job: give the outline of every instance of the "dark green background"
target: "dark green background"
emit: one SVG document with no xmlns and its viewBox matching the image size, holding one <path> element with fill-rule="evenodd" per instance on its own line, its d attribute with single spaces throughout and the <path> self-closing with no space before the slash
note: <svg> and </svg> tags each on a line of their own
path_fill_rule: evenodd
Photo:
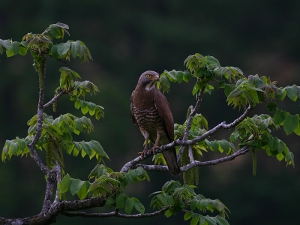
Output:
<svg viewBox="0 0 300 225">
<path fill-rule="evenodd" d="M 146 70 L 155 70 L 160 73 L 164 70 L 184 70 L 183 60 L 189 55 L 197 52 L 218 58 L 222 66 L 238 66 L 246 75 L 255 74 L 269 76 L 281 86 L 299 83 L 300 35 L 300 1 L 278 1 L 245 0 L 235 1 L 185 1 L 181 0 L 129 1 L 116 0 L 104 1 L 75 1 L 65 0 L 17 1 L 0 1 L 0 39 L 11 39 L 20 41 L 27 32 L 40 33 L 50 24 L 60 22 L 69 24 L 71 36 L 64 39 L 81 40 L 90 48 L 93 59 L 90 63 L 81 64 L 79 60 L 73 60 L 67 66 L 75 70 L 85 79 L 89 79 L 99 87 L 100 93 L 95 97 L 89 98 L 105 108 L 105 118 L 94 122 L 95 131 L 89 135 L 79 136 L 78 140 L 98 139 L 111 158 L 106 164 L 115 170 L 119 170 L 125 162 L 137 156 L 137 152 L 142 149 L 143 138 L 137 127 L 131 123 L 129 111 L 129 98 L 140 74 Z M 281 137 L 295 154 L 296 168 L 285 167 L 285 163 L 265 156 L 263 152 L 258 152 L 258 173 L 256 177 L 252 177 L 251 155 L 247 154 L 231 162 L 208 168 L 200 167 L 200 183 L 197 191 L 207 197 L 223 201 L 231 211 L 229 220 L 230 224 L 252 225 L 257 224 L 270 225 L 299 224 L 299 212 L 299 137 L 292 135 L 288 139 Z M 26 136 L 27 132 L 26 122 L 35 114 L 38 94 L 37 77 L 32 66 L 32 61 L 29 54 L 25 57 L 18 56 L 11 58 L 1 55 L 0 68 L 0 124 L 0 143 L 2 147 L 6 139 Z M 20 159 L 15 157 L 11 161 L 0 164 L 0 217 L 23 217 L 37 214 L 41 208 L 45 186 L 43 174 L 29 157 Z M 200 111 L 208 120 L 210 128 L 224 120 L 229 122 L 242 113 L 229 108 L 221 91 L 205 96 Z M 163 216 L 138 220 L 115 219 L 87 219 L 59 217 L 56 224 L 96 224 L 105 223 L 140 224 L 187 224 L 181 214 L 168 219 Z M 192 84 L 172 85 L 171 92 L 167 95 L 177 124 L 184 122 L 187 107 L 193 103 L 194 98 L 191 94 Z M 129 186 L 127 194 L 140 198 L 146 207 L 149 208 L 149 195 L 160 188 L 167 180 L 173 179 L 169 173 L 160 174 L 153 172 L 149 173 L 151 181 Z M 97 162 L 66 156 L 66 170 L 72 176 L 84 180 Z M 48 59 L 47 72 L 46 95 L 47 101 L 51 98 L 58 83 L 59 74 L 58 69 L 66 64 Z M 65 97 L 59 101 L 56 116 L 70 111 L 76 115 L 81 115 Z M 299 113 L 299 103 L 293 104 L 288 99 L 281 107 L 294 113 Z M 213 159 L 219 156 L 208 152 L 201 160 Z M 251 114 L 265 112 L 265 106 L 261 106 Z M 216 138 L 229 137 L 227 132 L 219 132 Z M 51 109 L 47 109 L 47 113 L 51 114 Z M 104 210 L 96 208 L 95 212 Z"/>
</svg>

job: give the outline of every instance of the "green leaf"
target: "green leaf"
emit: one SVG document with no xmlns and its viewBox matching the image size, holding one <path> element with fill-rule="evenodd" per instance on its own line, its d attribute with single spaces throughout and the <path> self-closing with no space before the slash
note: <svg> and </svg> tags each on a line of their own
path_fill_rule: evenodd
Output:
<svg viewBox="0 0 300 225">
<path fill-rule="evenodd" d="M 126 214 L 130 214 L 131 213 L 134 206 L 134 204 L 135 202 L 133 198 L 128 198 L 125 203 L 125 210 Z"/>
<path fill-rule="evenodd" d="M 200 219 L 199 215 L 198 214 L 194 214 L 192 219 L 190 223 L 190 225 L 197 225 Z"/>
<path fill-rule="evenodd" d="M 273 118 L 275 126 L 276 125 L 281 125 L 285 119 L 288 114 L 286 111 L 279 110 L 278 109 L 275 113 Z"/>
<path fill-rule="evenodd" d="M 187 221 L 188 220 L 192 217 L 192 213 L 190 212 L 186 212 L 184 216 L 184 220 Z"/>
<path fill-rule="evenodd" d="M 209 65 L 213 65 L 217 67 L 220 67 L 221 66 L 219 60 L 212 56 L 205 56 L 205 57 L 207 60 L 207 64 Z"/>
<path fill-rule="evenodd" d="M 71 43 L 69 42 L 65 42 L 67 43 L 61 43 L 58 45 L 57 52 L 60 57 L 64 57 L 67 52 L 69 51 Z"/>
<path fill-rule="evenodd" d="M 291 86 L 288 86 L 285 88 L 287 96 L 293 101 L 296 101 L 297 100 L 299 91 L 297 86 L 295 85 Z"/>
<path fill-rule="evenodd" d="M 20 49 L 20 43 L 15 41 L 14 41 L 12 45 L 12 47 L 14 55 L 17 55 L 19 53 Z"/>
<path fill-rule="evenodd" d="M 4 47 L 6 50 L 10 50 L 12 48 L 12 44 L 10 40 L 4 40 L 0 39 L 0 45 Z"/>
<path fill-rule="evenodd" d="M 27 48 L 23 46 L 20 46 L 19 53 L 19 54 L 23 56 L 27 54 Z"/>
<path fill-rule="evenodd" d="M 165 206 L 168 205 L 168 202 L 164 194 L 159 194 L 158 196 L 157 194 L 157 198 L 161 203 L 161 204 Z"/>
<path fill-rule="evenodd" d="M 299 115 L 297 114 L 295 115 L 287 115 L 284 121 L 284 130 L 287 135 L 291 134 L 297 127 L 299 123 Z"/>
<path fill-rule="evenodd" d="M 85 101 L 81 101 L 81 111 L 84 115 L 89 112 L 89 109 L 87 103 Z"/>
<path fill-rule="evenodd" d="M 77 99 L 74 104 L 75 108 L 78 109 L 80 108 L 81 104 L 80 100 L 78 99 Z"/>
<path fill-rule="evenodd" d="M 224 218 L 218 215 L 217 217 L 216 215 L 216 220 L 218 224 L 219 225 L 229 225 L 228 221 Z"/>
<path fill-rule="evenodd" d="M 174 73 L 176 77 L 178 83 L 181 83 L 183 80 L 183 72 L 181 71 L 174 71 Z"/>
<path fill-rule="evenodd" d="M 68 191 L 69 191 L 70 186 L 71 182 L 70 178 L 71 180 L 71 178 L 69 174 L 66 174 L 63 178 L 59 184 L 59 191 L 60 193 L 64 193 Z"/>
<path fill-rule="evenodd" d="M 88 181 L 85 181 L 81 188 L 80 189 L 77 193 L 78 197 L 82 200 L 82 199 L 86 198 L 88 191 L 90 185 Z"/>
<path fill-rule="evenodd" d="M 89 157 L 92 153 L 93 149 L 90 143 L 91 142 L 87 142 L 83 141 L 80 143 L 83 149 L 88 155 Z"/>
<path fill-rule="evenodd" d="M 57 51 L 58 47 L 58 46 L 56 43 L 54 46 L 53 44 L 49 52 L 50 57 L 51 55 L 54 59 L 58 59 L 59 57 L 59 55 Z"/>
<path fill-rule="evenodd" d="M 270 102 L 269 104 L 268 102 L 267 108 L 269 112 L 274 113 L 276 112 L 277 108 L 277 104 L 274 102 Z"/>
<path fill-rule="evenodd" d="M 121 193 L 117 196 L 116 201 L 116 208 L 119 209 L 124 208 L 125 206 L 126 201 L 128 198 L 128 196 L 122 193 Z"/>
<path fill-rule="evenodd" d="M 187 82 L 192 78 L 192 74 L 188 71 L 187 70 L 183 71 L 183 79 L 186 83 Z"/>
<path fill-rule="evenodd" d="M 278 161 L 282 161 L 285 157 L 282 153 L 280 153 L 276 155 L 276 157 Z"/>
<path fill-rule="evenodd" d="M 170 88 L 170 82 L 168 78 L 165 74 L 167 71 L 165 71 L 161 76 L 158 83 L 158 87 L 160 90 L 161 88 L 163 92 L 169 92 Z"/>
<path fill-rule="evenodd" d="M 299 121 L 298 125 L 294 131 L 299 137 L 300 135 L 300 123 Z"/>
<path fill-rule="evenodd" d="M 78 40 L 76 41 L 71 43 L 71 56 L 74 58 L 76 58 L 77 55 L 80 59 L 83 56 L 84 52 L 84 46 L 82 46 L 80 41 Z"/>
<path fill-rule="evenodd" d="M 145 210 L 145 208 L 143 204 L 136 198 L 133 198 L 134 202 L 134 208 L 139 212 L 142 214 L 144 214 Z"/>
<path fill-rule="evenodd" d="M 81 189 L 85 182 L 80 180 L 81 179 L 71 179 L 70 192 L 73 196 L 74 195 Z"/>
<path fill-rule="evenodd" d="M 165 211 L 164 215 L 168 218 L 174 214 L 172 209 L 167 209 L 169 210 Z"/>
<path fill-rule="evenodd" d="M 90 145 L 94 151 L 96 151 L 101 157 L 105 157 L 109 159 L 109 157 L 104 150 L 102 146 L 98 141 L 92 140 L 90 141 Z"/>
</svg>

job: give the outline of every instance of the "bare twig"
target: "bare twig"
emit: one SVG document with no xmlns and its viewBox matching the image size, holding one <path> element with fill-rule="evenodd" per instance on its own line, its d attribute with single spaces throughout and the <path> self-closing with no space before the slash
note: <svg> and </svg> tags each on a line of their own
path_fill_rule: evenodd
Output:
<svg viewBox="0 0 300 225">
<path fill-rule="evenodd" d="M 222 128 L 225 129 L 229 129 L 234 127 L 244 120 L 252 108 L 250 105 L 248 107 L 242 115 L 231 123 L 230 124 L 226 124 L 226 122 L 222 122 L 210 130 L 206 132 L 202 135 L 192 140 L 187 140 L 189 141 L 184 142 L 180 140 L 176 140 L 176 144 L 181 145 L 192 145 L 201 141 L 207 138 L 215 133 Z"/>
<path fill-rule="evenodd" d="M 200 92 L 197 98 L 197 101 L 194 108 L 192 106 L 190 107 L 191 111 L 189 117 L 188 115 L 188 120 L 184 135 L 182 139 L 183 142 L 185 142 L 188 138 L 190 131 L 192 122 L 195 115 L 199 108 L 202 101 L 203 94 L 205 89 L 205 87 L 204 85 Z M 181 146 L 178 153 L 177 157 L 177 161 L 179 162 L 184 150 L 184 146 Z"/>
<path fill-rule="evenodd" d="M 250 147 L 246 146 L 236 152 L 228 156 L 223 157 L 218 159 L 207 161 L 201 162 L 196 160 L 182 167 L 181 166 L 181 171 L 184 172 L 189 170 L 194 167 L 198 166 L 202 166 L 217 165 L 221 163 L 222 163 L 233 160 L 234 159 L 237 157 L 246 153 L 250 150 Z M 159 165 L 151 165 L 139 164 L 134 165 L 137 167 L 141 167 L 148 171 L 166 171 L 168 170 L 167 166 Z"/>
<path fill-rule="evenodd" d="M 188 146 L 188 150 L 189 152 L 188 153 L 190 161 L 190 162 L 194 162 L 195 161 L 194 158 L 193 154 L 192 147 L 191 145 Z"/>
<path fill-rule="evenodd" d="M 66 212 L 62 213 L 63 215 L 71 217 L 78 217 L 93 218 L 97 217 L 98 218 L 114 217 L 118 217 L 130 219 L 134 218 L 136 219 L 140 218 L 151 217 L 163 214 L 163 213 L 169 209 L 169 207 L 165 207 L 161 209 L 151 213 L 137 214 L 130 215 L 126 214 L 119 213 L 115 211 L 107 213 L 95 213 L 77 212 Z"/>
<path fill-rule="evenodd" d="M 186 165 L 181 168 L 181 171 L 186 171 L 196 166 L 202 166 L 217 165 L 221 163 L 222 163 L 233 160 L 234 159 L 237 157 L 246 153 L 250 150 L 250 148 L 249 146 L 245 146 L 236 152 L 230 155 L 217 159 L 203 162 L 197 161 L 192 162 Z"/>
<path fill-rule="evenodd" d="M 65 91 L 62 91 L 60 92 L 55 96 L 48 102 L 45 104 L 44 103 L 44 108 L 48 107 L 58 100 L 62 95 L 66 93 Z"/>
</svg>

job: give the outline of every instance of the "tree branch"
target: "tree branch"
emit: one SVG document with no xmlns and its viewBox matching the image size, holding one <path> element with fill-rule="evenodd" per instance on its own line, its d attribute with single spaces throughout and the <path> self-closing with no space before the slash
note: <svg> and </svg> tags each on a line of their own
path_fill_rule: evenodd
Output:
<svg viewBox="0 0 300 225">
<path fill-rule="evenodd" d="M 35 65 L 38 71 L 39 77 L 39 97 L 37 113 L 37 126 L 36 133 L 32 141 L 28 146 L 30 150 L 32 156 L 36 163 L 42 171 L 46 174 L 48 173 L 48 170 L 38 155 L 35 149 L 35 146 L 39 139 L 42 131 L 43 117 L 44 106 L 43 105 L 44 97 L 45 85 L 44 85 L 46 69 L 45 63 L 46 59 L 42 54 L 39 58 L 39 60 L 35 59 Z"/>
<path fill-rule="evenodd" d="M 8 219 L 1 217 L 0 218 L 0 224 L 11 225 L 21 224 L 24 225 L 48 225 L 54 222 L 56 217 L 64 212 L 69 211 L 73 211 L 97 207 L 102 207 L 104 206 L 106 201 L 106 197 L 104 197 L 100 196 L 82 200 L 68 201 L 63 201 L 52 204 L 47 213 L 43 215 L 41 213 L 37 215 L 35 215 L 31 217 L 12 219 Z"/>
<path fill-rule="evenodd" d="M 252 108 L 250 105 L 249 105 L 243 114 L 232 122 L 233 123 L 227 124 L 225 123 L 227 122 L 222 122 L 210 130 L 206 132 L 202 135 L 194 139 L 185 141 L 178 139 L 168 144 L 164 145 L 159 148 L 155 149 L 155 153 L 160 153 L 164 151 L 166 151 L 174 147 L 175 146 L 181 146 L 181 147 L 194 145 L 195 144 L 205 139 L 214 134 L 219 130 L 223 128 L 224 129 L 229 129 L 234 127 L 244 120 L 249 113 Z M 152 165 L 138 164 L 140 162 L 152 156 L 151 151 L 148 151 L 144 158 L 138 157 L 126 163 L 122 168 L 120 172 L 126 172 L 130 169 L 132 169 L 140 166 L 147 170 L 164 171 L 168 171 L 167 167 L 165 166 Z"/>
<path fill-rule="evenodd" d="M 161 209 L 151 213 L 137 214 L 130 215 L 126 214 L 119 213 L 115 211 L 107 213 L 95 213 L 77 212 L 67 212 L 61 213 L 64 215 L 70 217 L 76 217 L 95 218 L 101 218 L 114 217 L 118 217 L 130 219 L 134 218 L 135 219 L 148 217 L 152 217 L 163 214 L 163 213 L 169 209 L 169 207 L 165 207 Z"/>
<path fill-rule="evenodd" d="M 230 124 L 226 124 L 226 122 L 222 122 L 210 130 L 206 132 L 202 135 L 194 139 L 185 141 L 185 142 L 181 140 L 175 140 L 177 146 L 178 145 L 192 145 L 205 139 L 214 134 L 219 130 L 222 128 L 225 129 L 229 129 L 234 127 L 244 120 L 252 108 L 250 105 L 248 107 L 242 115 L 231 123 Z"/>
<path fill-rule="evenodd" d="M 246 153 L 250 150 L 250 148 L 249 146 L 245 146 L 236 152 L 232 154 L 218 159 L 207 161 L 202 162 L 198 161 L 195 161 L 190 163 L 186 165 L 181 168 L 181 171 L 187 171 L 192 168 L 196 166 L 202 166 L 217 165 L 221 163 L 222 163 L 233 160 L 237 157 Z"/>
<path fill-rule="evenodd" d="M 194 167 L 198 166 L 202 166 L 217 165 L 221 163 L 222 163 L 233 160 L 234 159 L 237 157 L 246 153 L 250 150 L 250 147 L 246 146 L 236 152 L 228 156 L 223 157 L 218 159 L 207 161 L 202 162 L 197 160 L 186 165 L 182 167 L 181 166 L 181 171 L 184 172 L 189 170 Z M 168 170 L 167 166 L 159 165 L 151 165 L 139 164 L 134 165 L 137 167 L 141 167 L 146 170 L 149 171 L 168 171 Z"/>
<path fill-rule="evenodd" d="M 205 88 L 205 86 L 203 86 L 197 98 L 197 101 L 194 108 L 192 107 L 194 106 L 190 106 L 191 112 L 189 116 L 188 115 L 188 120 L 184 135 L 182 141 L 185 142 L 188 138 L 190 132 L 191 126 L 193 119 L 196 114 L 196 113 L 199 108 L 202 101 L 203 95 Z M 186 146 L 181 146 L 178 153 L 177 157 L 177 161 L 179 162 L 184 150 L 184 147 Z"/>
<path fill-rule="evenodd" d="M 43 105 L 45 106 L 43 106 L 44 108 L 48 107 L 58 100 L 62 95 L 66 93 L 65 91 L 62 91 L 60 92 L 50 100 L 50 101 Z"/>
</svg>

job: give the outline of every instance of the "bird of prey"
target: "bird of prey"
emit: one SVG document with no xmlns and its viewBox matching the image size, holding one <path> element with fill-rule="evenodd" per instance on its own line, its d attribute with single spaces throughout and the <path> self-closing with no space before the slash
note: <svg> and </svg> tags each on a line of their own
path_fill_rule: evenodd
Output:
<svg viewBox="0 0 300 225">
<path fill-rule="evenodd" d="M 148 140 L 150 140 L 153 144 L 152 152 L 155 153 L 155 149 L 162 145 L 168 144 L 174 140 L 174 123 L 172 114 L 166 97 L 157 89 L 156 84 L 159 79 L 159 74 L 154 71 L 147 71 L 142 73 L 139 79 L 136 87 L 131 96 L 131 101 L 130 108 L 132 120 L 135 125 L 136 123 L 145 139 L 145 147 L 143 151 L 139 153 L 143 159 L 148 150 Z M 172 175 L 177 176 L 180 174 L 180 168 L 177 162 L 177 160 L 175 148 L 162 152 L 169 170 Z"/>
</svg>

